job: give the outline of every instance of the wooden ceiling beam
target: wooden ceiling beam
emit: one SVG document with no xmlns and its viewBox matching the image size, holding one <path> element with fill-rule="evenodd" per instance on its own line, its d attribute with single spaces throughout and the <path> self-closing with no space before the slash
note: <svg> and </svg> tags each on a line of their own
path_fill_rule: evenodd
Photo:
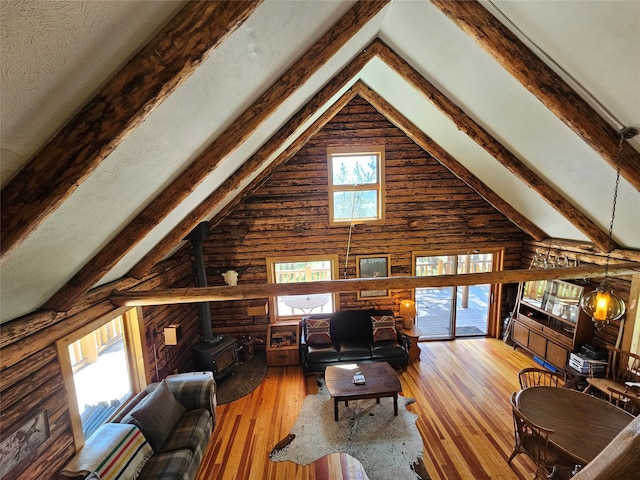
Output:
<svg viewBox="0 0 640 480">
<path fill-rule="evenodd" d="M 432 139 L 418 128 L 391 105 L 382 97 L 361 82 L 358 82 L 354 87 L 360 95 L 370 103 L 384 116 L 418 145 L 431 155 L 442 165 L 449 170 L 523 231 L 536 240 L 540 241 L 546 238 L 546 234 L 488 187 Z"/>
<path fill-rule="evenodd" d="M 159 105 L 188 78 L 207 57 L 209 53 L 219 45 L 250 16 L 262 0 L 243 2 L 187 2 L 179 13 L 139 52 L 54 136 L 1 191 L 1 231 L 2 239 L 0 261 L 4 259 L 79 187 L 108 155 Z"/>
<path fill-rule="evenodd" d="M 329 82 L 247 161 L 220 186 L 191 212 L 131 269 L 128 275 L 138 278 L 142 276 L 184 239 L 200 222 L 207 220 L 216 209 L 246 181 L 251 178 L 255 170 L 261 171 L 253 180 L 230 200 L 209 222 L 211 229 L 224 219 L 230 211 L 267 179 L 277 168 L 291 158 L 330 120 L 352 99 L 355 93 L 350 90 L 331 106 L 310 126 L 302 133 L 270 164 L 265 167 L 264 165 L 273 154 L 284 146 L 301 126 L 311 118 L 359 72 L 374 55 L 369 49 L 365 48 L 342 71 L 332 78 Z"/>
<path fill-rule="evenodd" d="M 336 280 L 317 282 L 308 282 L 284 284 L 262 284 L 193 288 L 180 288 L 141 292 L 130 291 L 124 292 L 114 291 L 109 300 L 116 306 L 142 306 L 213 301 L 245 300 L 277 296 L 351 292 L 355 291 L 422 288 L 515 283 L 533 280 L 576 279 L 603 277 L 605 270 L 604 266 L 590 265 L 564 268 L 515 270 L 481 273 L 412 277 L 396 277 Z M 640 262 L 609 265 L 609 274 L 619 276 L 640 273 Z"/>
<path fill-rule="evenodd" d="M 507 71 L 536 97 L 564 123 L 586 142 L 595 151 L 613 167 L 617 168 L 617 156 L 619 141 L 616 130 L 605 120 L 557 74 L 547 65 L 512 32 L 477 1 L 431 0 L 433 4 L 460 28 L 471 37 Z M 620 169 L 621 175 L 640 192 L 640 154 L 626 141 L 622 150 Z"/>
<path fill-rule="evenodd" d="M 618 246 L 610 241 L 608 234 L 600 228 L 576 207 L 556 191 L 532 170 L 478 124 L 453 102 L 382 41 L 378 39 L 373 46 L 377 54 L 386 64 L 397 72 L 419 91 L 430 102 L 452 121 L 458 129 L 466 134 L 493 157 L 518 178 L 535 191 L 595 244 L 604 251 L 608 251 Z"/>
<path fill-rule="evenodd" d="M 387 4 L 388 0 L 358 1 L 349 11 L 348 11 L 248 108 L 233 121 L 231 125 L 214 140 L 197 159 L 193 162 L 135 218 L 126 226 L 64 286 L 45 304 L 43 308 L 59 311 L 64 311 L 71 307 L 74 301 L 86 292 L 144 238 L 171 212 L 181 204 L 202 181 L 226 158 L 232 153 L 288 98 L 308 80 Z M 232 4 L 243 2 L 221 2 Z"/>
</svg>

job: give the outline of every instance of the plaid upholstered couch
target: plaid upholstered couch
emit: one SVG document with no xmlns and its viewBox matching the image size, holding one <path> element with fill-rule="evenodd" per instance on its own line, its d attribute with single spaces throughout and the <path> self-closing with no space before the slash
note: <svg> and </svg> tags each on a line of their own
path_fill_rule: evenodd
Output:
<svg viewBox="0 0 640 480">
<path fill-rule="evenodd" d="M 302 318 L 301 325 L 300 357 L 304 371 L 308 373 L 324 373 L 326 366 L 348 363 L 387 362 L 395 368 L 407 367 L 409 359 L 408 352 L 411 345 L 411 339 L 395 328 L 395 319 L 392 311 L 370 309 L 368 310 L 345 310 L 329 314 L 311 314 Z"/>
<path fill-rule="evenodd" d="M 192 480 L 195 476 L 216 423 L 216 380 L 189 379 L 185 380 L 165 381 L 151 384 L 133 398 L 111 422 L 101 426 L 62 471 L 61 479 L 76 479 L 99 480 L 122 478 Z"/>
</svg>

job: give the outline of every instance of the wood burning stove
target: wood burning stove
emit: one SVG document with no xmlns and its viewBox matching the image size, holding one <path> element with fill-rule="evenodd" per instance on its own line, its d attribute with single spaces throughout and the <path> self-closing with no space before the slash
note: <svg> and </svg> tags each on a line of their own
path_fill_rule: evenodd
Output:
<svg viewBox="0 0 640 480">
<path fill-rule="evenodd" d="M 210 341 L 204 341 L 197 344 L 192 348 L 194 363 L 196 369 L 214 372 L 213 373 L 215 380 L 219 381 L 231 373 L 238 363 L 238 342 L 234 337 L 225 336 L 215 337 Z"/>
</svg>

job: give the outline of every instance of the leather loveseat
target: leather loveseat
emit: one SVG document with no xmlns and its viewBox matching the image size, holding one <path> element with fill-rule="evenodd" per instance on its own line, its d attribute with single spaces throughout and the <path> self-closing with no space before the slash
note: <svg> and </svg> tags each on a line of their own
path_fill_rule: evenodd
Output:
<svg viewBox="0 0 640 480">
<path fill-rule="evenodd" d="M 310 314 L 301 319 L 300 359 L 305 373 L 324 373 L 326 366 L 348 363 L 388 362 L 393 368 L 404 368 L 408 365 L 411 340 L 400 331 L 396 330 L 392 311 L 370 309 L 368 310 L 346 310 L 328 314 Z"/>
</svg>

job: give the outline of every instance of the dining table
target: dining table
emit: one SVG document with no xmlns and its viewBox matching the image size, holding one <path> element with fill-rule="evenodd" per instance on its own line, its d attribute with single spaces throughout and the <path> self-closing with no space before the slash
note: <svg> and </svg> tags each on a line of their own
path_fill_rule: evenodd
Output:
<svg viewBox="0 0 640 480">
<path fill-rule="evenodd" d="M 516 405 L 525 417 L 537 425 L 553 430 L 553 434 L 549 436 L 549 442 L 562 449 L 574 460 L 576 465 L 585 466 L 597 456 L 611 441 L 618 433 L 634 419 L 632 415 L 603 399 L 572 389 L 550 386 L 532 386 L 519 391 L 516 395 Z"/>
</svg>

